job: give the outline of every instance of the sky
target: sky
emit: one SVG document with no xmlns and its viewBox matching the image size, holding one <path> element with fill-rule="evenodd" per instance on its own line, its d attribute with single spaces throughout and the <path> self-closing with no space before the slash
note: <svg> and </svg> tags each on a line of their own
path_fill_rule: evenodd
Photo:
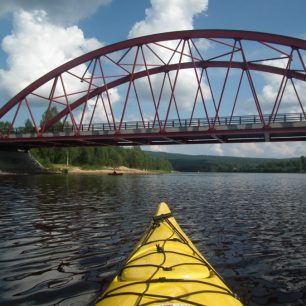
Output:
<svg viewBox="0 0 306 306">
<path fill-rule="evenodd" d="M 89 1 L 69 0 L 55 0 L 51 1 L 31 0 L 1 0 L 0 9 L 0 102 L 1 106 L 19 90 L 29 84 L 31 74 L 32 81 L 58 66 L 75 57 L 106 45 L 131 38 L 149 34 L 179 30 L 198 29 L 229 29 L 258 31 L 290 36 L 306 39 L 306 0 L 158 0 L 93 0 Z M 229 156 L 256 157 L 268 157 L 285 158 L 306 155 L 306 143 L 300 142 L 288 142 L 284 143 L 192 145 L 152 146 L 144 149 L 178 153 Z"/>
</svg>

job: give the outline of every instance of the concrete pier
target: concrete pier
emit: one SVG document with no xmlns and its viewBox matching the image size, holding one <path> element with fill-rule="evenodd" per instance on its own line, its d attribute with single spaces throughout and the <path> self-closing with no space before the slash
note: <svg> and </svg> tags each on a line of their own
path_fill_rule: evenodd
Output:
<svg viewBox="0 0 306 306">
<path fill-rule="evenodd" d="M 17 174 L 33 174 L 46 173 L 47 171 L 31 156 L 30 151 L 14 150 L 0 150 L 0 174 L 12 173 Z"/>
</svg>

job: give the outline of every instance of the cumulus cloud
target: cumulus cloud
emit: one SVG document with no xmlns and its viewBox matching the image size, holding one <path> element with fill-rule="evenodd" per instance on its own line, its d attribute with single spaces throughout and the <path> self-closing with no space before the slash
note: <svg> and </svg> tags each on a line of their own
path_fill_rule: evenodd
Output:
<svg viewBox="0 0 306 306">
<path fill-rule="evenodd" d="M 145 13 L 145 17 L 142 21 L 136 22 L 129 33 L 129 38 L 132 38 L 156 33 L 172 31 L 187 30 L 193 29 L 194 17 L 208 10 L 208 0 L 151 0 L 151 7 L 146 9 Z M 178 109 L 185 112 L 187 111 L 191 112 L 198 86 L 197 78 L 193 69 L 181 70 L 177 75 L 177 79 L 175 84 L 176 72 L 169 73 L 170 79 L 166 79 L 165 85 L 163 88 L 163 98 L 165 106 L 171 99 L 171 89 L 175 86 L 175 96 Z M 165 62 L 172 58 L 171 63 L 177 63 L 180 59 L 180 51 L 186 54 L 190 54 L 191 50 L 187 44 L 181 44 L 178 49 L 178 52 L 173 55 L 173 50 L 177 48 L 178 41 L 161 42 L 164 47 L 150 46 Z M 151 82 L 155 92 L 159 92 L 162 84 L 163 75 L 151 76 Z M 147 95 L 146 100 L 150 100 L 147 81 L 144 79 L 138 81 L 138 88 L 143 96 Z M 210 99 L 210 93 L 203 80 L 201 83 L 201 89 L 206 99 Z M 152 64 L 157 64 L 155 56 L 148 52 L 145 53 L 146 61 Z M 191 61 L 188 56 L 183 56 L 182 62 Z M 172 99 L 172 115 L 176 116 Z M 197 69 L 198 78 L 199 80 L 201 72 Z M 198 44 L 202 49 L 203 45 L 199 40 Z"/>
<path fill-rule="evenodd" d="M 8 13 L 21 9 L 28 11 L 38 10 L 42 10 L 48 13 L 49 16 L 53 23 L 68 25 L 69 24 L 73 24 L 86 17 L 94 13 L 100 6 L 109 4 L 113 0 L 92 0 L 88 1 L 70 0 L 64 0 L 66 1 L 58 0 L 47 1 L 35 0 L 2 0 L 0 8 L 0 17 Z"/>
<path fill-rule="evenodd" d="M 284 158 L 297 157 L 305 154 L 305 142 L 283 142 L 275 143 L 267 142 L 265 143 L 259 143 L 239 144 L 235 144 L 223 145 L 224 149 L 225 155 L 237 156 L 246 157 L 263 157 Z"/>
<path fill-rule="evenodd" d="M 50 16 L 43 10 L 31 12 L 20 10 L 13 14 L 13 28 L 11 34 L 5 37 L 2 42 L 2 49 L 7 55 L 7 69 L 0 69 L 0 88 L 2 93 L 2 97 L 5 96 L 3 103 L 37 79 L 51 70 L 69 61 L 76 57 L 98 48 L 100 48 L 103 44 L 95 38 L 85 38 L 82 30 L 77 26 L 69 26 L 67 27 L 56 25 L 50 21 Z M 106 122 L 106 115 L 101 99 L 96 105 L 96 99 L 88 101 L 85 112 L 83 123 L 87 123 L 92 119 L 92 123 L 99 122 Z M 62 76 L 67 93 L 81 93 L 68 97 L 70 103 L 80 96 L 82 91 L 86 91 L 89 85 L 68 74 L 63 74 Z M 47 109 L 47 104 L 45 100 L 39 100 L 31 97 L 31 106 L 39 106 L 41 110 L 35 109 L 34 116 L 38 122 L 43 111 Z M 36 93 L 43 96 L 48 96 L 52 85 L 52 80 L 38 89 Z M 87 66 L 83 64 L 72 69 L 71 72 L 76 75 L 82 76 Z M 111 103 L 116 103 L 120 98 L 117 89 L 111 89 L 112 98 Z M 63 88 L 59 81 L 55 92 L 55 96 L 63 96 Z M 74 112 L 74 116 L 77 123 L 81 121 L 81 107 Z M 65 97 L 56 99 L 66 104 Z M 89 78 L 91 73 L 87 72 L 84 77 Z M 57 104 L 58 111 L 64 107 Z M 93 119 L 91 114 L 95 110 Z M 68 121 L 72 120 L 69 116 Z"/>
<path fill-rule="evenodd" d="M 276 74 L 262 73 L 262 76 L 265 83 L 262 89 L 261 93 L 259 97 L 262 106 L 265 111 L 270 113 L 275 102 L 278 97 L 280 88 L 284 89 L 279 110 L 279 113 L 297 113 L 302 112 L 295 90 L 296 89 L 300 99 L 305 96 L 306 92 L 306 86 L 305 82 L 293 80 L 295 85 L 295 89 L 294 89 L 290 80 L 286 83 L 283 80 L 283 76 L 277 75 Z M 273 66 L 281 68 L 286 69 L 288 64 L 288 58 L 281 58 L 276 60 L 265 61 L 262 63 L 269 66 Z M 300 63 L 300 69 L 304 69 L 303 68 Z M 303 110 L 306 110 L 305 106 Z"/>
<path fill-rule="evenodd" d="M 28 12 L 23 10 L 20 10 L 14 14 L 12 33 L 4 38 L 2 42 L 2 48 L 8 55 L 7 60 L 8 70 L 0 69 L 0 88 L 10 97 L 17 93 L 36 79 L 49 71 L 66 62 L 84 53 L 102 46 L 101 42 L 93 38 L 86 39 L 81 29 L 76 26 L 63 27 L 50 23 L 47 13 L 43 11 Z"/>
<path fill-rule="evenodd" d="M 208 8 L 208 0 L 166 0 L 168 1 L 160 0 L 151 0 L 151 8 L 146 9 L 145 14 L 146 15 L 145 19 L 136 23 L 132 28 L 129 34 L 129 38 L 140 36 L 156 33 L 162 32 L 184 30 L 193 29 L 193 20 L 195 16 L 206 11 Z"/>
<path fill-rule="evenodd" d="M 247 157 L 276 158 L 290 158 L 297 157 L 305 155 L 306 144 L 302 142 L 274 143 L 268 143 L 228 144 L 222 144 L 200 145 L 182 145 L 160 146 L 148 146 L 144 147 L 145 150 L 161 152 L 176 153 L 195 155 L 202 155 L 225 156 L 243 157 Z"/>
<path fill-rule="evenodd" d="M 104 94 L 100 97 L 94 99 L 90 99 L 87 104 L 86 107 L 83 120 L 83 123 L 88 124 L 91 122 L 94 124 L 108 123 L 108 120 L 112 121 L 112 116 L 111 111 L 107 103 L 107 98 L 105 94 Z M 120 101 L 121 101 L 121 97 L 117 89 L 113 88 L 108 91 L 111 98 L 110 102 L 112 106 Z M 79 112 L 76 117 L 76 121 L 79 122 L 81 121 L 82 114 L 83 113 Z M 118 122 L 121 118 L 116 118 L 114 119 Z M 104 106 L 103 104 L 104 101 Z"/>
</svg>

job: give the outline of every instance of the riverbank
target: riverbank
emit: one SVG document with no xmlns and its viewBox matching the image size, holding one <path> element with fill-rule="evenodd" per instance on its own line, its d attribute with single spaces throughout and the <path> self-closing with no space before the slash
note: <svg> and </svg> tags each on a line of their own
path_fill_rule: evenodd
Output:
<svg viewBox="0 0 306 306">
<path fill-rule="evenodd" d="M 107 175 L 114 172 L 114 169 L 110 167 L 96 168 L 83 168 L 75 166 L 68 166 L 60 164 L 53 164 L 51 169 L 48 169 L 49 171 L 58 173 L 62 173 L 71 175 L 78 174 L 85 174 L 83 175 L 90 174 Z M 116 173 L 121 173 L 126 175 L 141 174 L 153 174 L 170 173 L 169 171 L 151 170 L 133 168 L 129 168 L 124 166 L 120 166 L 115 169 Z"/>
</svg>

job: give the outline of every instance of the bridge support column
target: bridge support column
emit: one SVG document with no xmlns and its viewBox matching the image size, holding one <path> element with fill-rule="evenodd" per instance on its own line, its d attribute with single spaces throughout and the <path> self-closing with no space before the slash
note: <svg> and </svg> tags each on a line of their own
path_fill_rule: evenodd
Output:
<svg viewBox="0 0 306 306">
<path fill-rule="evenodd" d="M 46 173 L 47 171 L 33 158 L 28 150 L 6 149 L 0 149 L 0 174 L 10 173 L 19 174 L 33 174 Z"/>
</svg>

